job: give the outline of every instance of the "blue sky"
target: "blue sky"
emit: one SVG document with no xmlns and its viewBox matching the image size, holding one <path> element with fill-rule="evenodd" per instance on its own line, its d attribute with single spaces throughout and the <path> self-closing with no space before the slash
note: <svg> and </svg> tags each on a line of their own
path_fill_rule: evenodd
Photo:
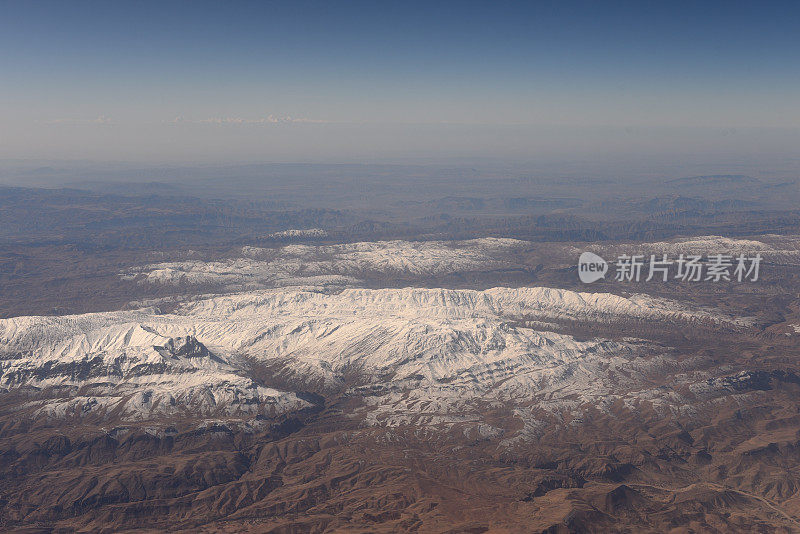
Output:
<svg viewBox="0 0 800 534">
<path fill-rule="evenodd" d="M 679 151 L 694 147 L 722 153 L 763 146 L 790 152 L 800 126 L 800 46 L 796 25 L 800 17 L 799 2 L 163 2 L 48 2 L 0 1 L 0 157 L 39 157 L 152 160 L 194 159 L 307 160 L 437 156 L 437 142 L 442 156 L 480 153 L 488 157 L 519 157 L 554 151 L 605 152 L 630 144 L 632 131 L 640 132 L 628 150 Z M 511 152 L 499 139 L 514 139 Z"/>
</svg>

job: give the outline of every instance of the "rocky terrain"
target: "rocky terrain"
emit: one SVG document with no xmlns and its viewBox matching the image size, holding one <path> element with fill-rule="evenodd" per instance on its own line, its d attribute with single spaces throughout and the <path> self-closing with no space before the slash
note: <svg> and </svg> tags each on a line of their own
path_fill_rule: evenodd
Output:
<svg viewBox="0 0 800 534">
<path fill-rule="evenodd" d="M 583 291 L 531 286 L 470 289 L 358 287 L 380 277 L 434 277 L 441 273 L 522 269 L 538 247 L 522 241 L 485 239 L 460 242 L 390 242 L 241 248 L 239 258 L 148 265 L 118 273 L 136 284 L 178 286 L 188 294 L 213 285 L 220 294 L 154 302 L 150 307 L 78 315 L 13 317 L 0 320 L 0 466 L 5 482 L 0 490 L 3 527 L 110 532 L 125 529 L 192 531 L 415 531 L 428 532 L 629 531 L 794 531 L 799 529 L 797 450 L 800 377 L 796 365 L 800 325 L 796 304 L 784 303 L 777 318 L 721 304 L 732 296 L 713 292 L 716 304 L 663 286 L 647 295 L 648 286 L 582 286 Z M 593 248 L 607 255 L 618 250 L 757 251 L 792 270 L 798 242 L 768 235 L 758 240 L 733 240 L 713 237 Z M 572 256 L 574 247 L 565 246 L 552 256 Z"/>
<path fill-rule="evenodd" d="M 386 204 L 387 198 L 406 198 L 384 184 L 349 184 L 374 201 L 368 209 L 299 202 L 299 196 L 272 183 L 274 198 L 196 199 L 166 185 L 150 197 L 81 190 L 7 188 L 0 213 L 0 329 L 0 531 L 19 532 L 800 532 L 800 219 L 783 197 L 791 181 L 730 175 L 681 178 L 685 195 L 670 194 L 670 184 L 650 184 L 646 195 L 621 197 L 613 179 L 599 198 L 566 196 L 581 180 L 572 177 L 536 195 L 537 179 L 500 177 L 494 196 L 482 189 Z M 585 250 L 612 262 L 621 255 L 760 255 L 763 261 L 756 281 L 615 280 L 613 273 L 589 285 L 579 282 L 576 261 Z"/>
</svg>

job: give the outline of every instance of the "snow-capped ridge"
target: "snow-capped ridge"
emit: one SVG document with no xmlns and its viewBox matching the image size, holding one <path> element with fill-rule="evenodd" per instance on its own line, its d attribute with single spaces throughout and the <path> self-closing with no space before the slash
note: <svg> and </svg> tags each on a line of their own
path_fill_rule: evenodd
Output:
<svg viewBox="0 0 800 534">
<path fill-rule="evenodd" d="M 241 248 L 241 257 L 207 262 L 194 260 L 153 264 L 131 269 L 120 274 L 122 278 L 142 284 L 195 286 L 207 284 L 220 285 L 231 291 L 249 290 L 276 287 L 307 286 L 350 287 L 357 286 L 370 276 L 401 275 L 425 275 L 434 276 L 455 272 L 515 267 L 520 266 L 498 258 L 530 245 L 528 242 L 511 239 L 483 238 L 465 241 L 404 241 L 400 240 L 322 245 L 293 244 L 274 249 L 246 246 Z"/>
<path fill-rule="evenodd" d="M 0 352 L 8 356 L 0 361 L 0 384 L 4 387 L 64 388 L 94 392 L 90 411 L 110 404 L 135 418 L 187 410 L 203 413 L 249 413 L 303 406 L 305 402 L 294 394 L 265 388 L 252 381 L 243 356 L 262 362 L 299 382 L 340 389 L 356 369 L 364 383 L 416 381 L 460 395 L 491 391 L 493 395 L 528 397 L 534 392 L 576 381 L 587 391 L 599 388 L 592 374 L 611 365 L 628 365 L 635 343 L 600 339 L 581 341 L 547 328 L 554 320 L 608 322 L 630 319 L 690 321 L 699 318 L 722 321 L 729 319 L 666 300 L 639 295 L 629 297 L 540 287 L 522 288 L 495 288 L 483 291 L 443 289 L 346 289 L 334 294 L 311 290 L 267 290 L 219 296 L 186 303 L 172 314 L 161 314 L 152 309 L 58 317 L 25 317 L 0 320 Z"/>
</svg>

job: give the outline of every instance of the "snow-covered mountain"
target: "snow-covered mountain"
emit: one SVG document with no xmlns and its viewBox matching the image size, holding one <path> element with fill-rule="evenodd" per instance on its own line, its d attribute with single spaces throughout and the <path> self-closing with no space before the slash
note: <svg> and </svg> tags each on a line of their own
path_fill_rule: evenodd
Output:
<svg viewBox="0 0 800 534">
<path fill-rule="evenodd" d="M 364 242 L 319 246 L 295 244 L 274 249 L 246 246 L 241 249 L 239 256 L 223 260 L 207 262 L 197 260 L 151 264 L 123 272 L 122 277 L 142 284 L 159 285 L 183 285 L 194 286 L 208 284 L 221 285 L 229 290 L 236 290 L 294 286 L 358 286 L 363 279 L 371 276 L 434 275 L 475 270 L 485 270 L 521 266 L 507 260 L 507 255 L 531 245 L 527 242 L 511 239 L 484 238 L 464 241 L 398 241 Z"/>
<path fill-rule="evenodd" d="M 33 401 L 37 415 L 59 416 L 100 413 L 134 420 L 185 414 L 214 415 L 255 415 L 259 413 L 276 414 L 310 405 L 294 394 L 260 386 L 223 358 L 212 353 L 192 335 L 170 337 L 162 335 L 146 324 L 147 310 L 134 315 L 98 314 L 62 318 L 26 317 L 3 320 L 0 333 L 3 358 L 0 362 L 0 386 L 4 389 L 42 390 L 52 397 L 45 401 Z"/>
<path fill-rule="evenodd" d="M 676 302 L 639 295 L 626 298 L 609 294 L 580 293 L 550 288 L 499 288 L 484 290 L 400 289 L 351 289 L 332 294 L 309 290 L 251 292 L 193 301 L 167 315 L 152 308 L 61 317 L 20 317 L 0 320 L 0 386 L 6 389 L 46 392 L 55 399 L 41 405 L 41 414 L 62 415 L 78 412 L 112 414 L 128 419 L 143 419 L 189 411 L 205 416 L 273 414 L 309 405 L 302 397 L 257 383 L 249 373 L 253 361 L 268 365 L 276 377 L 301 389 L 310 385 L 325 391 L 368 386 L 389 394 L 382 401 L 368 400 L 376 410 L 366 418 L 404 420 L 404 412 L 424 416 L 426 410 L 412 409 L 407 404 L 421 394 L 439 403 L 441 414 L 457 409 L 464 417 L 464 402 L 479 398 L 524 399 L 569 388 L 569 394 L 586 398 L 608 394 L 612 387 L 635 382 L 661 361 L 656 357 L 641 362 L 636 355 L 661 351 L 637 340 L 578 339 L 557 331 L 552 321 L 617 321 L 643 319 L 658 321 L 729 321 L 724 317 L 686 308 Z"/>
</svg>

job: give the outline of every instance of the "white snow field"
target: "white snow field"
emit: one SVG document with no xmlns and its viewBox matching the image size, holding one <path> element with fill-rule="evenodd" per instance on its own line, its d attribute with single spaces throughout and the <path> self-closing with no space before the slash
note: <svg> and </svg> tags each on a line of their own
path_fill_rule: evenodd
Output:
<svg viewBox="0 0 800 534">
<path fill-rule="evenodd" d="M 0 320 L 0 388 L 52 391 L 55 399 L 42 404 L 41 413 L 53 416 L 99 412 L 136 420 L 189 411 L 207 417 L 282 413 L 309 405 L 291 391 L 280 391 L 256 382 L 249 374 L 250 359 L 264 363 L 299 386 L 314 384 L 328 391 L 378 384 L 389 395 L 365 400 L 375 408 L 366 418 L 376 424 L 398 424 L 423 418 L 433 409 L 438 415 L 422 422 L 435 423 L 446 413 L 469 414 L 463 404 L 477 400 L 529 399 L 548 394 L 553 402 L 565 396 L 587 400 L 644 379 L 649 370 L 665 364 L 653 347 L 634 339 L 612 341 L 604 339 L 579 340 L 553 330 L 551 321 L 567 320 L 612 322 L 629 319 L 656 321 L 728 320 L 723 317 L 687 308 L 673 301 L 638 295 L 627 298 L 609 294 L 576 292 L 547 288 L 498 288 L 486 290 L 404 289 L 347 289 L 334 294 L 311 290 L 264 290 L 190 301 L 173 313 L 161 314 L 155 308 L 57 317 L 19 317 Z M 421 411 L 416 403 L 421 395 L 428 400 Z M 643 351 L 651 354 L 649 359 L 639 358 Z"/>
</svg>

